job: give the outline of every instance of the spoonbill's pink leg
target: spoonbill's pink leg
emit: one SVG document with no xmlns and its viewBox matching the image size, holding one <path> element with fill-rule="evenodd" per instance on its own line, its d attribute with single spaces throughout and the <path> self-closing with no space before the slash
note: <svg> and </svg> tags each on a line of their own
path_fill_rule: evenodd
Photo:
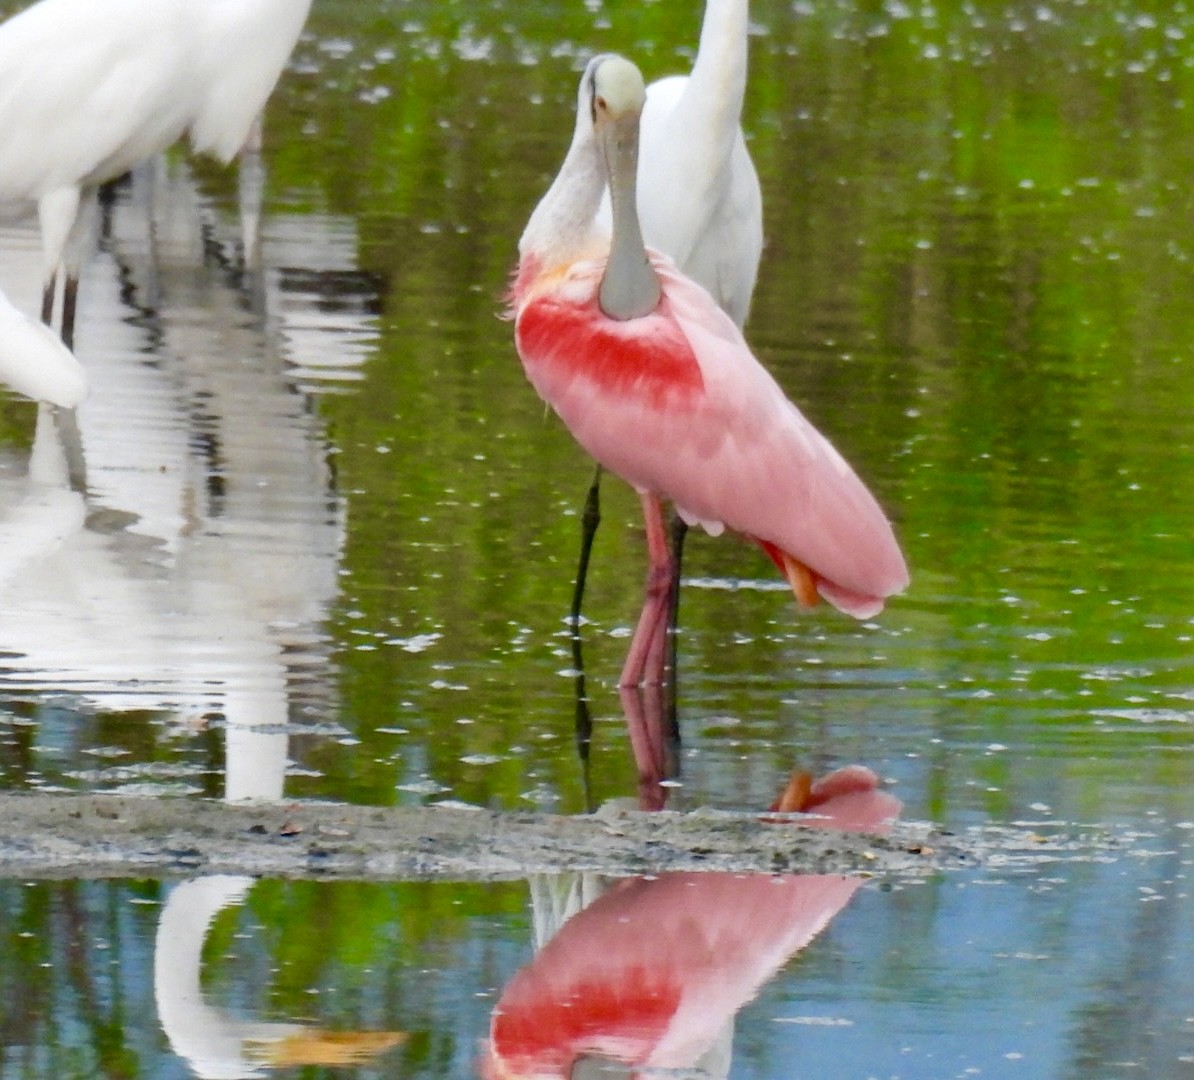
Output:
<svg viewBox="0 0 1194 1080">
<path fill-rule="evenodd" d="M 667 623 L 671 607 L 671 596 L 673 579 L 671 554 L 660 498 L 652 493 L 640 494 L 647 536 L 649 563 L 646 580 L 644 604 L 618 686 L 631 687 L 645 684 L 660 685 L 665 681 Z"/>
<path fill-rule="evenodd" d="M 664 809 L 667 798 L 667 789 L 661 783 L 675 774 L 675 761 L 669 759 L 668 741 L 664 726 L 663 687 L 648 686 L 641 688 L 620 688 L 619 695 L 625 716 L 638 775 L 639 810 L 651 811 Z"/>
</svg>

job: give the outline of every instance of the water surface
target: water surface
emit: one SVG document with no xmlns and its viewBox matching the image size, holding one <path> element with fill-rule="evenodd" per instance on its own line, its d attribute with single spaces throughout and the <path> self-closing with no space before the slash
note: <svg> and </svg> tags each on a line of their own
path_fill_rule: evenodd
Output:
<svg viewBox="0 0 1194 1080">
<path fill-rule="evenodd" d="M 1133 839 L 1100 861 L 953 876 L 885 891 L 871 884 L 739 1015 L 731 1076 L 1180 1076 L 1194 1053 L 1194 995 L 1184 963 L 1194 945 L 1190 892 L 1194 618 L 1194 379 L 1191 16 L 1182 6 L 755 3 L 746 127 L 763 183 L 767 246 L 747 336 L 788 392 L 858 468 L 898 525 L 914 584 L 871 624 L 796 608 L 764 556 L 729 538 L 695 538 L 687 556 L 680 663 L 678 807 L 765 807 L 791 768 L 869 764 L 905 804 L 904 816 L 958 828 L 987 823 L 1103 824 Z M 594 741 L 587 769 L 575 754 L 573 661 L 565 623 L 588 462 L 526 384 L 500 311 L 520 229 L 563 155 L 580 66 L 598 48 L 633 54 L 649 78 L 685 68 L 696 40 L 699 4 L 320 3 L 268 112 L 261 270 L 245 266 L 234 175 L 175 153 L 116 189 L 102 249 L 84 278 L 78 350 L 95 388 L 79 415 L 89 494 L 65 485 L 54 433 L 26 401 L 0 400 L 0 782 L 7 789 L 428 802 L 576 812 L 637 790 L 616 680 L 641 597 L 644 546 L 633 494 L 607 482 L 583 639 Z M 334 886 L 263 881 L 216 916 L 209 991 L 241 1017 L 410 1034 L 376 1069 L 472 1074 L 496 995 L 533 952 L 526 886 Z M 5 1027 L 0 1074 L 186 1073 L 151 1009 L 153 940 L 169 885 L 8 883 L 0 975 L 28 1012 Z M 32 311 L 37 297 L 35 232 L 19 222 L 0 231 L 0 287 Z"/>
</svg>

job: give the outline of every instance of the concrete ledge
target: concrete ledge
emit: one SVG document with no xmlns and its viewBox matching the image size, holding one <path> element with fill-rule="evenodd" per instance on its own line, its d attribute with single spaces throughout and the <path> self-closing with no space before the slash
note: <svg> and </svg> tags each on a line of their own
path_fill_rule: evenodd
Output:
<svg viewBox="0 0 1194 1080">
<path fill-rule="evenodd" d="M 947 868 L 978 865 L 975 849 L 922 825 L 899 825 L 883 837 L 806 827 L 780 815 L 618 811 L 575 817 L 443 807 L 382 808 L 330 803 L 236 804 L 202 800 L 95 795 L 0 794 L 0 876 L 40 878 L 173 877 L 226 873 L 312 879 L 369 880 L 509 880 L 535 873 L 582 871 L 618 876 L 701 870 L 921 877 Z"/>
</svg>

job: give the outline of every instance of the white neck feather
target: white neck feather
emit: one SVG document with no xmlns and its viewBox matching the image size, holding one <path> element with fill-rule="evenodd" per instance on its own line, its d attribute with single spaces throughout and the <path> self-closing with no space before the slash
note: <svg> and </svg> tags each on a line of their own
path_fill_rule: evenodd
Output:
<svg viewBox="0 0 1194 1080">
<path fill-rule="evenodd" d="M 688 108 L 699 109 L 705 128 L 720 132 L 736 132 L 742 109 L 747 76 L 749 5 L 748 0 L 707 0 L 697 55 L 685 93 Z"/>
<path fill-rule="evenodd" d="M 520 257 L 535 256 L 547 267 L 609 249 L 609 228 L 598 225 L 595 219 L 606 185 L 604 170 L 588 111 L 582 111 L 567 155 L 551 186 L 535 208 L 519 242 Z"/>
</svg>

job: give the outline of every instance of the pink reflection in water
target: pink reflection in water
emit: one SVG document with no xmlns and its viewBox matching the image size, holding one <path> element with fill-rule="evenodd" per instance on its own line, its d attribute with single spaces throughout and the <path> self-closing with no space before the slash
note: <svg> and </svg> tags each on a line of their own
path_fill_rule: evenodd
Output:
<svg viewBox="0 0 1194 1080">
<path fill-rule="evenodd" d="M 678 873 L 618 882 L 568 921 L 507 984 L 493 1013 L 490 1036 L 480 1068 L 485 1077 L 573 1077 L 585 1074 L 632 1075 L 657 1069 L 700 1069 L 705 1076 L 725 1075 L 729 1070 L 734 1016 L 789 958 L 805 946 L 845 907 L 864 879 L 839 875 L 796 875 Z M 814 781 L 796 783 L 809 826 L 882 833 L 901 810 L 900 800 L 879 790 L 876 774 L 861 766 L 847 767 Z"/>
</svg>

